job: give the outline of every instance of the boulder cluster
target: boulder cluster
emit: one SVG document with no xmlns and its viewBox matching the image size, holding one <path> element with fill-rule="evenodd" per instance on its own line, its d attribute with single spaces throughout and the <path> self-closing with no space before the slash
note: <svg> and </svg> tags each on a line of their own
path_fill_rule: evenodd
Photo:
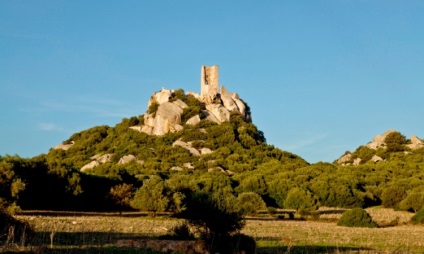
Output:
<svg viewBox="0 0 424 254">
<path fill-rule="evenodd" d="M 183 110 L 189 106 L 186 103 L 179 99 L 173 100 L 174 90 L 168 90 L 162 87 L 162 90 L 153 94 L 148 103 L 149 109 L 153 104 L 158 105 L 157 111 L 144 114 L 144 125 L 140 126 L 132 126 L 131 129 L 146 133 L 146 134 L 159 136 L 164 135 L 170 132 L 178 132 L 183 130 L 183 124 L 196 125 L 201 121 L 201 115 L 195 115 L 183 123 L 182 118 Z M 192 92 L 187 92 L 185 96 L 192 96 L 198 100 L 204 105 L 203 116 L 206 119 L 219 124 L 230 121 L 230 112 L 235 110 L 247 119 L 250 119 L 246 104 L 239 98 L 238 94 L 229 92 L 228 92 L 223 85 L 220 92 L 215 94 L 208 93 L 203 95 Z"/>
<path fill-rule="evenodd" d="M 366 145 L 367 148 L 375 150 L 376 150 L 380 148 L 386 149 L 387 145 L 385 141 L 387 136 L 392 133 L 397 132 L 396 130 L 389 130 L 380 135 L 376 135 L 373 139 L 372 141 L 367 144 Z M 363 160 L 363 159 L 358 157 L 358 158 L 353 159 L 353 163 L 352 160 L 352 153 L 348 152 L 347 152 L 337 160 L 337 163 L 341 165 L 353 165 L 355 166 L 360 164 Z M 411 135 L 410 138 L 409 142 L 405 146 L 412 150 L 418 149 L 424 147 L 424 143 L 421 139 L 414 135 Z M 369 161 L 376 163 L 383 160 L 384 159 L 379 156 L 375 155 L 373 155 L 371 159 Z"/>
<path fill-rule="evenodd" d="M 99 155 L 95 155 L 90 158 L 92 161 L 81 167 L 80 171 L 84 172 L 88 170 L 98 166 L 104 163 L 109 162 L 111 161 L 113 154 L 107 154 Z M 131 162 L 131 161 L 135 161 L 141 165 L 143 165 L 145 161 L 137 159 L 134 155 L 130 154 L 129 155 L 122 156 L 118 162 L 118 164 L 125 164 Z"/>
</svg>

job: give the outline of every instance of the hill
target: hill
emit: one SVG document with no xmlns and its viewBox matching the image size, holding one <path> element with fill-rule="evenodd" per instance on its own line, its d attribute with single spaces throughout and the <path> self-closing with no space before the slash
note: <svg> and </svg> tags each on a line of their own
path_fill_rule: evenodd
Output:
<svg viewBox="0 0 424 254">
<path fill-rule="evenodd" d="M 2 169 L 2 207 L 12 210 L 18 207 L 26 209 L 79 210 L 115 210 L 138 209 L 156 212 L 161 211 L 178 212 L 184 209 L 185 199 L 189 192 L 202 192 L 211 194 L 223 204 L 229 204 L 246 214 L 253 213 L 260 208 L 270 207 L 295 209 L 302 213 L 312 212 L 320 206 L 341 207 L 365 207 L 377 205 L 415 211 L 424 206 L 424 176 L 422 172 L 424 165 L 424 149 L 422 140 L 414 136 L 408 140 L 398 131 L 390 131 L 376 138 L 368 144 L 360 147 L 353 152 L 347 152 L 338 160 L 332 163 L 319 162 L 311 165 L 297 155 L 284 151 L 266 143 L 265 135 L 254 125 L 251 111 L 247 103 L 242 100 L 239 95 L 218 87 L 218 66 L 201 66 L 201 93 L 162 89 L 152 95 L 145 114 L 124 119 L 115 126 L 97 126 L 74 134 L 68 139 L 45 154 L 29 159 L 12 156 L 0 157 L 0 165 Z"/>
</svg>

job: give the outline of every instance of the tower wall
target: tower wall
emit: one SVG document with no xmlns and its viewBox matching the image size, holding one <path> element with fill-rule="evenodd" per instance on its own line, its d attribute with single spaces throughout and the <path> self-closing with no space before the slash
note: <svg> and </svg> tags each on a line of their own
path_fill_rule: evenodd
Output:
<svg viewBox="0 0 424 254">
<path fill-rule="evenodd" d="M 219 70 L 218 65 L 208 66 L 206 66 L 202 65 L 201 70 L 201 95 L 204 95 L 212 93 L 212 94 L 216 94 L 218 93 L 219 79 Z"/>
</svg>

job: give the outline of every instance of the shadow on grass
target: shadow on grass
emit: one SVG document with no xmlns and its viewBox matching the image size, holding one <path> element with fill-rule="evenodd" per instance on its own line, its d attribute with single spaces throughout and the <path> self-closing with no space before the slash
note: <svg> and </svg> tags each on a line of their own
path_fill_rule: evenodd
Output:
<svg viewBox="0 0 424 254">
<path fill-rule="evenodd" d="M 130 239 L 134 240 L 139 239 L 154 239 L 154 237 L 148 235 L 131 233 L 111 232 L 57 232 L 53 233 L 49 232 L 36 232 L 32 240 L 29 244 L 36 246 L 47 246 L 51 247 L 60 246 L 97 246 L 110 245 L 115 244 L 117 240 L 124 239 Z"/>
<path fill-rule="evenodd" d="M 33 236 L 31 240 L 27 239 L 25 243 L 25 247 L 21 247 L 22 240 L 6 245 L 0 246 L 0 253 L 62 253 L 66 254 L 73 253 L 126 253 L 149 254 L 156 254 L 160 252 L 144 249 L 140 249 L 124 247 L 120 248 L 114 246 L 118 239 L 129 239 L 133 240 L 142 239 L 154 239 L 153 237 L 141 234 L 113 232 L 57 232 L 53 234 L 49 232 L 36 232 Z"/>
<path fill-rule="evenodd" d="M 128 253 L 133 254 L 160 254 L 161 252 L 143 249 L 139 249 L 119 248 L 107 246 L 99 247 L 77 247 L 73 248 L 67 247 L 56 247 L 52 249 L 47 247 L 41 247 L 33 246 L 28 248 L 22 249 L 17 248 L 4 251 L 0 251 L 2 253 L 11 253 L 27 254 L 25 253 L 32 254 L 37 253 L 50 254 L 70 254 L 97 253 L 95 254 L 104 253 L 106 254 L 111 253 L 124 254 Z"/>
</svg>

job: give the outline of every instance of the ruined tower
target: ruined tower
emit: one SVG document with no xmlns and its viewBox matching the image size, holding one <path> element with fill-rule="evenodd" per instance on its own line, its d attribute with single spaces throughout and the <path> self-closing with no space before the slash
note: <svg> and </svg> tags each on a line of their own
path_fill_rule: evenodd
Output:
<svg viewBox="0 0 424 254">
<path fill-rule="evenodd" d="M 218 85 L 219 87 L 218 76 L 219 72 L 218 65 L 210 66 L 206 66 L 202 65 L 201 70 L 201 95 L 203 96 L 208 94 L 212 94 L 214 95 L 218 93 Z"/>
</svg>

